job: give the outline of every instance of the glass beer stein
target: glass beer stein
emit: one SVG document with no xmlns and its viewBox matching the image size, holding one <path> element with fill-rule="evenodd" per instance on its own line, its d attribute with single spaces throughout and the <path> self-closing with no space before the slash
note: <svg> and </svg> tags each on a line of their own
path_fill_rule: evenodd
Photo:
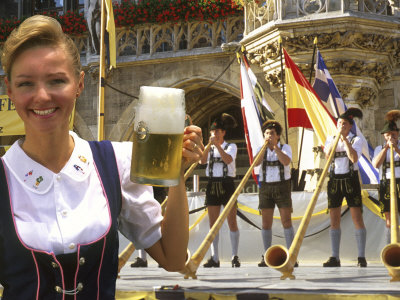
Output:
<svg viewBox="0 0 400 300">
<path fill-rule="evenodd" d="M 185 100 L 184 91 L 180 89 L 157 87 L 142 86 L 140 89 L 139 100 L 136 110 L 133 139 L 131 169 L 130 177 L 133 182 L 144 184 L 159 186 L 173 186 L 179 183 L 182 155 L 183 136 L 185 120 Z"/>
</svg>

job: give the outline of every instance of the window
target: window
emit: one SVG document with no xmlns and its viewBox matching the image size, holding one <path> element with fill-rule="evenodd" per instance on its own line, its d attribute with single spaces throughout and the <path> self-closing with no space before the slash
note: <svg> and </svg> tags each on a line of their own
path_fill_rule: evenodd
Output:
<svg viewBox="0 0 400 300">
<path fill-rule="evenodd" d="M 18 13 L 19 3 L 18 5 L 19 0 L 3 0 L 1 1 L 0 2 L 0 18 L 7 18 L 18 17 Z"/>
<path fill-rule="evenodd" d="M 26 16 L 30 16 L 36 14 L 40 14 L 46 12 L 56 12 L 62 14 L 68 11 L 75 11 L 84 12 L 84 0 L 0 0 L 0 18 L 5 18 L 16 17 L 21 18 Z"/>
</svg>

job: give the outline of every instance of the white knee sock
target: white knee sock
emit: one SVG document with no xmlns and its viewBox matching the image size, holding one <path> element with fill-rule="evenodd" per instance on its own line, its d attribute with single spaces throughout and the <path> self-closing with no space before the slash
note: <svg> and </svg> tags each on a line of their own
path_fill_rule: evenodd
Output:
<svg viewBox="0 0 400 300">
<path fill-rule="evenodd" d="M 330 233 L 332 252 L 332 257 L 336 257 L 338 260 L 339 258 L 340 243 L 341 237 L 341 229 L 330 229 Z"/>
<path fill-rule="evenodd" d="M 232 257 L 235 256 L 239 255 L 238 254 L 239 239 L 240 235 L 239 230 L 235 231 L 230 231 L 230 236 L 232 251 Z"/>
<path fill-rule="evenodd" d="M 214 261 L 217 262 L 219 261 L 218 247 L 219 241 L 219 232 L 215 237 L 211 245 L 211 255 Z"/>
<path fill-rule="evenodd" d="M 264 252 L 271 246 L 272 240 L 272 230 L 270 229 L 261 229 L 262 237 L 264 248 Z"/>
<path fill-rule="evenodd" d="M 294 231 L 293 226 L 289 228 L 285 228 L 284 231 L 285 238 L 287 247 L 287 249 L 289 249 L 291 245 L 294 238 Z"/>
<path fill-rule="evenodd" d="M 141 249 L 138 250 L 138 255 L 142 260 L 147 261 L 147 255 L 145 250 Z"/>
<path fill-rule="evenodd" d="M 389 227 L 385 227 L 385 228 L 386 244 L 390 244 L 391 242 L 391 228 Z"/>
<path fill-rule="evenodd" d="M 356 237 L 358 249 L 358 257 L 365 257 L 366 238 L 366 230 L 365 228 L 361 228 L 361 229 L 356 230 Z"/>
</svg>

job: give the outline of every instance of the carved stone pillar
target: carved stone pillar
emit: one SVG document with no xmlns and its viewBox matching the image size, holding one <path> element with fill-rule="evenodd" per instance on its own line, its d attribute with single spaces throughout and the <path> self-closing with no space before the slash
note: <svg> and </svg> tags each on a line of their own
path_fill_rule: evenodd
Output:
<svg viewBox="0 0 400 300">
<path fill-rule="evenodd" d="M 386 14 L 388 2 L 377 0 L 352 0 L 328 1 L 286 0 L 283 8 L 289 10 L 291 14 L 294 4 L 301 4 L 298 18 L 288 17 L 288 11 L 283 12 L 284 22 L 270 21 L 259 27 L 256 31 L 248 33 L 241 42 L 246 47 L 251 64 L 257 64 L 262 68 L 265 78 L 270 84 L 272 93 L 280 91 L 282 84 L 278 39 L 281 35 L 284 47 L 306 77 L 309 78 L 314 37 L 318 37 L 318 47 L 346 105 L 360 107 L 366 116 L 360 125 L 368 139 L 373 143 L 376 139 L 377 133 L 381 130 L 380 125 L 375 126 L 375 121 L 382 117 L 386 109 L 384 104 L 387 97 L 393 97 L 387 93 L 394 90 L 394 77 L 400 75 L 400 33 L 398 29 L 399 18 Z M 392 8 L 398 8 L 398 1 L 391 1 Z M 359 12 L 356 14 L 348 14 L 349 10 Z M 346 11 L 342 12 L 342 4 Z"/>
</svg>

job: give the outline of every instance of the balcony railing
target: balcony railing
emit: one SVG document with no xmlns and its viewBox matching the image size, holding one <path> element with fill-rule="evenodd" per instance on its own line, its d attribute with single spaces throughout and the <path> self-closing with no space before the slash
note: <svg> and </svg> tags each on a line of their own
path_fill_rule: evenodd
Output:
<svg viewBox="0 0 400 300">
<path fill-rule="evenodd" d="M 244 21 L 243 16 L 232 16 L 224 20 L 216 20 L 212 23 L 199 21 L 185 22 L 174 24 L 170 23 L 160 24 L 147 24 L 135 26 L 134 29 L 130 28 L 117 28 L 116 36 L 117 44 L 117 62 L 140 61 L 156 58 L 164 58 L 181 56 L 196 55 L 206 52 L 212 52 L 221 51 L 220 46 L 224 43 L 242 40 L 244 29 Z M 91 43 L 88 34 L 84 34 L 79 36 L 71 36 L 80 51 L 81 55 L 82 64 L 85 65 L 98 61 L 98 57 L 92 53 Z M 0 56 L 2 54 L 1 43 L 0 45 Z M 1 75 L 3 71 L 0 70 Z"/>
<path fill-rule="evenodd" d="M 169 23 L 161 24 L 147 24 L 136 26 L 134 29 L 130 28 L 117 28 L 116 36 L 117 44 L 117 62 L 140 61 L 158 58 L 164 58 L 199 54 L 203 51 L 210 52 L 221 51 L 220 46 L 224 43 L 242 40 L 244 28 L 244 21 L 242 16 L 229 17 L 225 20 L 217 20 L 213 23 L 196 21 L 190 22 L 184 22 L 176 24 Z M 87 35 L 76 37 L 72 37 L 81 53 L 82 64 L 86 65 L 93 61 L 98 59 L 91 51 L 90 42 Z"/>
<path fill-rule="evenodd" d="M 322 14 L 330 13 L 359 12 L 367 14 L 372 14 L 376 15 L 400 17 L 400 6 L 399 1 L 391 0 L 285 0 L 262 0 L 248 2 L 245 6 L 246 25 L 245 32 L 246 35 L 258 28 L 272 21 L 279 21 L 303 17 L 317 17 Z"/>
</svg>

